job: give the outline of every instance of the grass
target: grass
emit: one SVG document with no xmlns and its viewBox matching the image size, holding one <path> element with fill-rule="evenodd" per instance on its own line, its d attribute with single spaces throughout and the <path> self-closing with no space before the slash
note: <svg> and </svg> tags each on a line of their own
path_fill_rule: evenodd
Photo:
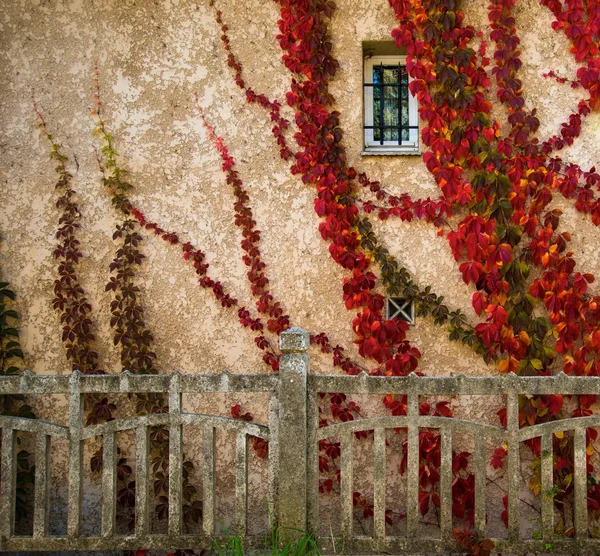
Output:
<svg viewBox="0 0 600 556">
<path fill-rule="evenodd" d="M 211 553 L 216 556 L 246 556 L 250 554 L 257 556 L 322 556 L 313 534 L 298 530 L 281 528 L 280 527 L 271 529 L 271 533 L 265 536 L 265 546 L 263 550 L 258 549 L 250 551 L 244 548 L 243 541 L 239 536 L 233 536 L 225 529 L 224 539 L 220 541 L 215 539 L 211 547 Z M 286 537 L 286 531 L 292 533 L 292 539 Z"/>
</svg>

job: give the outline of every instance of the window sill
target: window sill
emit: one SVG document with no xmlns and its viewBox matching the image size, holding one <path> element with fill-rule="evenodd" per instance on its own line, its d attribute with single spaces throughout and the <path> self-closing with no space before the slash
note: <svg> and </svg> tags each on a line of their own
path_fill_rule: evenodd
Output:
<svg viewBox="0 0 600 556">
<path fill-rule="evenodd" d="M 422 151 L 414 149 L 409 150 L 379 149 L 366 149 L 361 152 L 361 156 L 422 156 Z"/>
</svg>

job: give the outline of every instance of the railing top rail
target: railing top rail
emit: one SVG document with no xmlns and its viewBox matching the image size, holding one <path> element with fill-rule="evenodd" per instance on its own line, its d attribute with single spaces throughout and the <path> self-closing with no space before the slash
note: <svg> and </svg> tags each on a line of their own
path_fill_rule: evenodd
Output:
<svg viewBox="0 0 600 556">
<path fill-rule="evenodd" d="M 85 375 L 76 370 L 71 375 L 36 375 L 26 370 L 21 376 L 0 377 L 0 395 L 13 394 L 67 394 L 71 392 L 72 379 L 76 377 L 80 393 L 131 393 L 168 392 L 172 377 L 178 374 L 180 381 L 179 392 L 184 393 L 273 392 L 279 382 L 276 374 L 233 374 L 226 371 L 213 374 L 181 374 L 177 372 L 163 375 L 135 375 L 128 371 L 112 375 Z"/>
<path fill-rule="evenodd" d="M 502 376 L 480 377 L 466 376 L 462 374 L 441 377 L 419 376 L 413 373 L 405 377 L 372 376 L 364 372 L 354 376 L 309 374 L 308 379 L 308 389 L 314 392 L 340 392 L 360 394 L 407 394 L 411 393 L 425 395 L 498 395 L 512 393 L 537 395 L 550 394 L 587 394 L 600 392 L 600 377 L 569 376 L 563 373 L 553 376 L 531 377 L 520 377 L 512 373 Z M 71 392 L 72 378 L 76 377 L 80 393 L 131 393 L 168 392 L 173 376 L 179 375 L 181 393 L 272 392 L 278 387 L 278 374 L 233 374 L 226 371 L 213 374 L 181 374 L 177 372 L 163 375 L 134 375 L 128 371 L 112 375 L 84 375 L 77 370 L 69 375 L 35 375 L 26 370 L 21 376 L 0 377 L 0 395 L 13 394 L 67 394 Z"/>
<path fill-rule="evenodd" d="M 511 373 L 501 376 L 482 377 L 466 376 L 462 374 L 441 377 L 419 376 L 413 373 L 405 377 L 372 376 L 363 371 L 358 375 L 351 376 L 333 375 L 309 375 L 308 380 L 308 389 L 313 392 L 342 392 L 350 394 L 409 394 L 432 395 L 499 395 L 508 393 L 538 395 L 549 394 L 587 394 L 600 392 L 600 377 L 569 376 L 562 372 L 555 376 L 521 377 Z"/>
</svg>

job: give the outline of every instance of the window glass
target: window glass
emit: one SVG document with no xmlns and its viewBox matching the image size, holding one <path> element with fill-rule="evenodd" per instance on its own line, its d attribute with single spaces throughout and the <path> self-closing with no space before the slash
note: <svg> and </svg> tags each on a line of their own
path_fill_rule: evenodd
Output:
<svg viewBox="0 0 600 556">
<path fill-rule="evenodd" d="M 385 140 L 398 142 L 409 141 L 409 133 L 408 78 L 405 67 L 398 65 L 385 65 L 381 64 L 373 67 L 372 83 L 373 89 L 373 99 L 374 141 L 379 141 L 382 145 Z"/>
</svg>

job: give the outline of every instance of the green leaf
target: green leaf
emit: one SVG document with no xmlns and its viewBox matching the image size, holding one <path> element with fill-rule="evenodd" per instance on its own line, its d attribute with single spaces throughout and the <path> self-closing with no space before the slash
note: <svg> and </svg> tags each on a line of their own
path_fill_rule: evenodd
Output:
<svg viewBox="0 0 600 556">
<path fill-rule="evenodd" d="M 10 341 L 5 345 L 5 349 L 9 350 L 15 348 L 19 348 L 21 347 L 18 341 Z"/>
<path fill-rule="evenodd" d="M 531 365 L 534 369 L 539 370 L 543 369 L 543 364 L 541 360 L 537 359 L 533 359 L 529 361 Z"/>
<path fill-rule="evenodd" d="M 15 300 L 16 296 L 14 292 L 12 290 L 4 288 L 5 289 L 0 289 L 0 296 L 7 297 L 12 300 Z"/>
<path fill-rule="evenodd" d="M 20 417 L 34 419 L 36 418 L 35 414 L 34 414 L 32 409 L 31 406 L 27 405 L 23 405 L 19 408 L 18 415 Z"/>
</svg>

